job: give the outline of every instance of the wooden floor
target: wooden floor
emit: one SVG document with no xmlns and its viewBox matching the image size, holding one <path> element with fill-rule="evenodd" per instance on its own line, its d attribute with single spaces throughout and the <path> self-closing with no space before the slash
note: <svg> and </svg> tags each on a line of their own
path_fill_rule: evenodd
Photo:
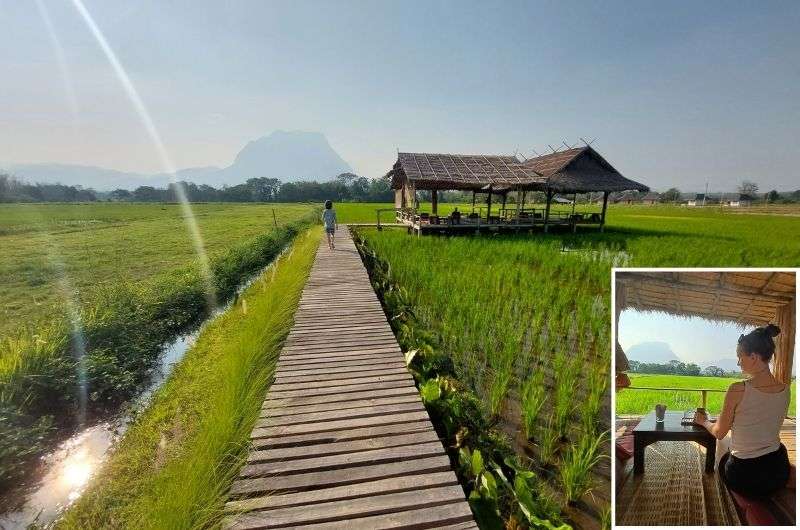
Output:
<svg viewBox="0 0 800 530">
<path fill-rule="evenodd" d="M 232 484 L 225 528 L 302 528 L 329 529 L 432 528 L 477 529 L 461 488 L 403 361 L 402 355 L 347 228 L 337 232 L 337 249 L 330 252 L 323 239 L 301 298 L 292 329 L 278 361 L 277 372 L 251 436 L 252 449 L 238 479 Z"/>
</svg>

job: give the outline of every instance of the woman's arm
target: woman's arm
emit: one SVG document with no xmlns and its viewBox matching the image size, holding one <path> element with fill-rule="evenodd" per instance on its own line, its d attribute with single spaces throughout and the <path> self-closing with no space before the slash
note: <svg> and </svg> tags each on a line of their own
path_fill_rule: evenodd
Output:
<svg viewBox="0 0 800 530">
<path fill-rule="evenodd" d="M 720 439 L 724 438 L 730 430 L 733 421 L 735 410 L 738 405 L 741 401 L 744 391 L 744 385 L 741 381 L 732 384 L 726 393 L 724 400 L 723 407 L 716 422 L 710 422 L 706 414 L 698 412 L 695 415 L 695 423 L 701 425 L 707 429 L 715 438 Z"/>
</svg>

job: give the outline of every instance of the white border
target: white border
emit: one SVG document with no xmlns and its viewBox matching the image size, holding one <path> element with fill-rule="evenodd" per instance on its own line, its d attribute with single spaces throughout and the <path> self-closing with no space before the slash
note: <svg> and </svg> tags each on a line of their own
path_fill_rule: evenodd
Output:
<svg viewBox="0 0 800 530">
<path fill-rule="evenodd" d="M 800 276 L 800 267 L 679 267 L 612 267 L 611 274 L 611 342 L 610 346 L 611 358 L 611 453 L 611 522 L 612 528 L 654 528 L 650 526 L 625 526 L 616 524 L 616 488 L 615 443 L 614 439 L 616 421 L 616 324 L 616 271 L 627 272 L 791 272 L 796 274 L 795 295 L 796 307 L 795 340 L 793 368 L 796 372 L 797 351 L 800 340 L 800 300 L 798 300 L 798 289 L 797 280 Z M 702 529 L 709 527 L 697 526 L 683 526 L 677 527 L 665 526 L 657 528 L 670 528 L 685 529 L 689 528 Z M 764 527 L 752 526 L 748 528 L 788 528 L 786 527 Z M 795 418 L 799 417 L 797 413 L 800 409 L 796 402 Z M 797 492 L 795 488 L 795 509 L 797 506 Z M 797 430 L 795 426 L 795 444 L 797 439 Z"/>
</svg>

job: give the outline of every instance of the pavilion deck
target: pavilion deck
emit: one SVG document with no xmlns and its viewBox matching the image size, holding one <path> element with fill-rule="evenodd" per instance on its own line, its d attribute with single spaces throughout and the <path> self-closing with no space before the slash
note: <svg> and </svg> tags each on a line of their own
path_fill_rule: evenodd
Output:
<svg viewBox="0 0 800 530">
<path fill-rule="evenodd" d="M 717 473 L 704 473 L 705 448 L 693 442 L 658 442 L 646 448 L 644 473 L 637 475 L 633 473 L 633 458 L 616 465 L 616 501 L 615 509 L 617 525 L 668 525 L 672 526 L 693 525 L 699 526 L 714 525 L 732 526 L 744 524 L 730 495 Z M 786 418 L 780 434 L 782 443 L 786 446 L 791 464 L 796 466 L 796 418 Z M 615 421 L 617 438 L 630 431 L 640 420 L 641 416 L 618 416 Z"/>
<path fill-rule="evenodd" d="M 537 209 L 531 208 L 518 211 L 512 209 L 500 210 L 497 215 L 482 215 L 481 213 L 438 215 L 406 209 L 396 209 L 395 214 L 395 225 L 405 226 L 409 232 L 418 234 L 433 233 L 501 232 L 515 232 L 540 228 L 546 231 L 550 227 L 567 227 L 575 232 L 578 226 L 596 226 L 602 229 L 603 221 L 601 214 L 596 212 L 584 213 L 551 212 L 547 214 L 544 209 Z"/>
</svg>

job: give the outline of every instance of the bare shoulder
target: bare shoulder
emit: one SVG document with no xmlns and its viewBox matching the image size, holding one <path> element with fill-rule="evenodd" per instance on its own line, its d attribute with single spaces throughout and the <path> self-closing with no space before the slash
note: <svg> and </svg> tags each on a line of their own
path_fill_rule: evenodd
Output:
<svg viewBox="0 0 800 530">
<path fill-rule="evenodd" d="M 736 408 L 743 398 L 744 396 L 745 386 L 744 382 L 737 382 L 731 384 L 728 389 L 725 396 L 725 407 L 728 408 L 729 407 Z"/>
<path fill-rule="evenodd" d="M 744 381 L 739 381 L 731 384 L 728 389 L 729 392 L 744 392 L 745 388 L 745 384 Z"/>
</svg>

